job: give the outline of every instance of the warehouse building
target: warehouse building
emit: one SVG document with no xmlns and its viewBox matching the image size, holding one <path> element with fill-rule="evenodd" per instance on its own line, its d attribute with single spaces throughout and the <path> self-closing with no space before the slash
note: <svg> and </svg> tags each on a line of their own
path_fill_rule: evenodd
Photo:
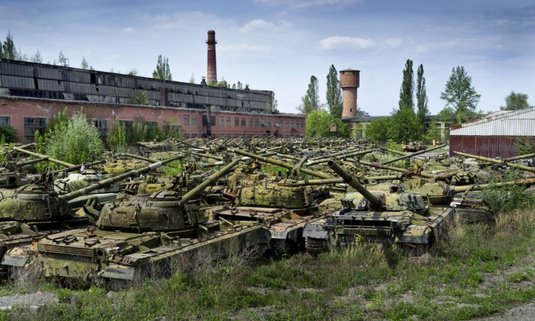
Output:
<svg viewBox="0 0 535 321">
<path fill-rule="evenodd" d="M 451 128 L 450 133 L 450 153 L 457 151 L 488 157 L 497 158 L 506 158 L 518 155 L 523 150 L 535 147 L 535 108 L 532 107 L 527 109 L 512 111 L 502 111 L 490 114 L 479 118 L 473 121 Z"/>
<path fill-rule="evenodd" d="M 217 80 L 216 49 L 215 31 L 208 32 L 207 49 L 207 79 L 198 84 L 156 79 L 116 73 L 4 59 L 0 59 L 0 126 L 10 126 L 15 128 L 20 142 L 33 142 L 35 131 L 45 129 L 50 119 L 65 108 L 69 115 L 82 112 L 90 119 L 105 137 L 109 129 L 118 124 L 124 125 L 127 129 L 135 122 L 141 120 L 151 126 L 166 127 L 179 127 L 185 138 L 206 136 L 215 137 L 249 137 L 258 136 L 303 137 L 305 127 L 305 116 L 298 114 L 281 114 L 275 108 L 274 92 L 267 90 L 253 90 L 248 87 L 236 89 L 218 85 Z M 142 104 L 134 97 L 144 97 Z"/>
<path fill-rule="evenodd" d="M 146 122 L 155 126 L 179 126 L 185 137 L 244 137 L 260 136 L 303 137 L 305 120 L 303 115 L 277 113 L 273 107 L 273 91 L 238 89 L 170 81 L 165 81 L 130 75 L 3 59 L 0 62 L 0 125 L 11 126 L 16 129 L 20 143 L 33 141 L 35 131 L 46 127 L 50 118 L 66 107 L 68 114 L 82 112 L 95 123 L 104 137 L 117 121 L 128 127 L 137 119 L 142 119 Z M 143 92 L 148 98 L 147 104 L 137 105 L 130 103 L 130 99 L 137 92 Z"/>
</svg>

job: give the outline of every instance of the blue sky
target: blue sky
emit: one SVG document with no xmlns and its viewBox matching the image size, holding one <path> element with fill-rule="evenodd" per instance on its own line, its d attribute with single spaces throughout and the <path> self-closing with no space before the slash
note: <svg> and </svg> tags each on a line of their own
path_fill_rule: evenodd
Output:
<svg viewBox="0 0 535 321">
<path fill-rule="evenodd" d="M 413 59 L 415 73 L 418 65 L 423 63 L 430 111 L 435 114 L 445 106 L 440 96 L 454 67 L 463 66 L 472 79 L 475 89 L 482 95 L 478 108 L 484 111 L 498 110 L 505 102 L 505 97 L 512 91 L 528 94 L 530 104 L 535 106 L 535 5 L 532 0 L 404 0 L 209 0 L 183 1 L 161 0 L 146 1 L 72 0 L 27 1 L 23 0 L 0 0 L 0 39 L 4 40 L 8 30 L 12 33 L 17 49 L 31 58 L 38 49 L 45 63 L 56 61 L 60 50 L 68 58 L 71 66 L 80 67 L 83 56 L 97 70 L 127 73 L 134 68 L 140 76 L 151 77 L 159 54 L 168 57 L 173 80 L 187 82 L 192 78 L 198 83 L 206 73 L 206 32 L 211 29 L 216 30 L 218 78 L 233 83 L 249 84 L 252 89 L 274 90 L 280 112 L 296 112 L 306 91 L 311 74 L 319 79 L 320 101 L 325 102 L 326 76 L 331 64 L 338 70 L 350 68 L 362 71 L 357 106 L 372 115 L 388 115 L 398 104 L 403 68 L 407 59 Z"/>
</svg>

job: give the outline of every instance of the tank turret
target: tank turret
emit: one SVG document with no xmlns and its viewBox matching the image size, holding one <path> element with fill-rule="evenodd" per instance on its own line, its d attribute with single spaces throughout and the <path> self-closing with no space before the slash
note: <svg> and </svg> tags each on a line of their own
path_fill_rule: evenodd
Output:
<svg viewBox="0 0 535 321">
<path fill-rule="evenodd" d="M 195 228 L 200 223 L 205 221 L 205 217 L 199 209 L 199 205 L 194 202 L 191 204 L 188 203 L 195 198 L 208 186 L 216 181 L 234 167 L 241 159 L 236 159 L 208 177 L 201 183 L 181 196 L 175 191 L 169 190 L 165 190 L 157 192 L 149 196 L 141 196 L 125 197 L 115 202 L 107 203 L 102 209 L 97 224 L 98 228 L 143 231 L 157 231 L 184 230 Z"/>
<path fill-rule="evenodd" d="M 63 278 L 75 283 L 87 284 L 96 279 L 99 284 L 105 284 L 111 288 L 124 287 L 148 277 L 168 276 L 177 269 L 183 268 L 182 263 L 195 264 L 194 259 L 200 254 L 214 261 L 232 254 L 245 251 L 251 255 L 262 255 L 270 239 L 269 231 L 259 224 L 250 223 L 246 224 L 236 224 L 223 220 L 209 219 L 200 207 L 200 202 L 196 200 L 204 189 L 233 168 L 241 160 L 234 160 L 207 178 L 201 183 L 183 195 L 171 190 L 164 190 L 148 196 L 126 196 L 113 202 L 105 204 L 101 211 L 95 228 L 74 230 L 48 235 L 36 244 L 38 264 L 43 267 L 45 277 Z"/>
<path fill-rule="evenodd" d="M 404 192 L 390 193 L 385 191 L 377 192 L 370 191 L 349 174 L 334 161 L 330 161 L 328 165 L 348 184 L 357 190 L 362 198 L 354 197 L 342 200 L 343 209 L 335 212 L 325 219 L 306 226 L 303 232 L 303 236 L 306 240 L 307 249 L 317 251 L 335 246 L 347 247 L 352 245 L 355 240 L 361 237 L 369 241 L 383 242 L 387 244 L 396 243 L 403 247 L 410 248 L 428 247 L 440 235 L 446 226 L 446 222 L 453 220 L 453 208 L 430 208 L 423 196 L 414 192 Z"/>
<path fill-rule="evenodd" d="M 74 199 L 89 195 L 93 191 L 97 190 L 129 177 L 137 176 L 145 173 L 177 159 L 176 157 L 168 160 L 151 164 L 143 168 L 105 179 L 93 184 L 71 192 L 69 193 L 60 195 L 55 191 L 49 188 L 46 183 L 40 184 L 28 184 L 17 189 L 12 196 L 4 198 L 0 200 L 0 217 L 4 220 L 29 221 L 47 221 L 70 215 L 73 204 L 79 203 Z M 83 199 L 83 203 L 88 199 Z"/>
</svg>

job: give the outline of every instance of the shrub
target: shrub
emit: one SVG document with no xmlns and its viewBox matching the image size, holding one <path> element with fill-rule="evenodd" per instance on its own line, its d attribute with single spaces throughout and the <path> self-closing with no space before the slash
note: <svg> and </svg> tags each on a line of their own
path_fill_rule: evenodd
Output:
<svg viewBox="0 0 535 321">
<path fill-rule="evenodd" d="M 46 154 L 52 157 L 76 164 L 93 161 L 101 158 L 103 151 L 103 145 L 97 128 L 93 124 L 89 123 L 84 114 L 77 114 L 69 119 L 67 123 L 63 122 L 57 123 L 53 130 L 46 133 L 44 138 L 45 144 Z"/>
<path fill-rule="evenodd" d="M 108 133 L 107 140 L 108 147 L 118 152 L 125 152 L 127 144 L 126 139 L 126 132 L 125 128 L 122 124 L 118 123 L 116 123 L 112 128 L 110 132 Z"/>
<path fill-rule="evenodd" d="M 13 127 L 9 126 L 0 126 L 0 143 L 13 143 L 17 141 L 17 135 L 16 131 Z"/>
</svg>

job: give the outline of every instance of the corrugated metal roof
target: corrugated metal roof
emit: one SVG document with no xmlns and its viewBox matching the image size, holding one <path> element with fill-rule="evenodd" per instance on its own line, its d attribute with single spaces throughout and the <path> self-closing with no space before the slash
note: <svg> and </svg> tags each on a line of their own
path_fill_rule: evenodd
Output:
<svg viewBox="0 0 535 321">
<path fill-rule="evenodd" d="M 475 121 L 461 125 L 461 128 L 453 129 L 450 132 L 450 136 L 466 136 L 470 135 L 485 136 L 535 136 L 535 108 L 531 107 L 532 108 L 514 111 L 502 111 L 487 115 Z"/>
</svg>

